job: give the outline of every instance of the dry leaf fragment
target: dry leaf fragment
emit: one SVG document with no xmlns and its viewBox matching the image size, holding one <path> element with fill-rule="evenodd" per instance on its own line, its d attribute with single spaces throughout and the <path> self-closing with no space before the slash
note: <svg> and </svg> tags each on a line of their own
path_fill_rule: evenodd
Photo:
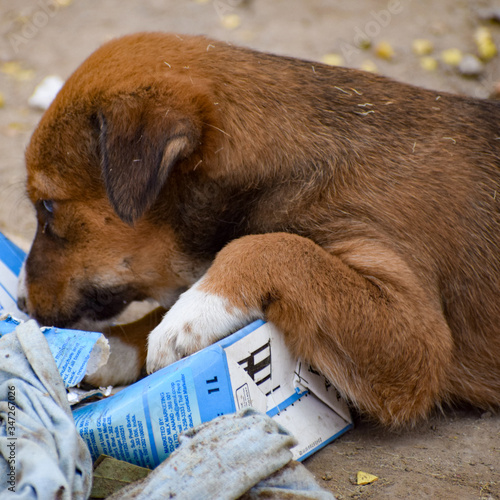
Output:
<svg viewBox="0 0 500 500">
<path fill-rule="evenodd" d="M 362 471 L 358 471 L 357 476 L 357 485 L 363 485 L 370 484 L 378 480 L 378 477 L 369 473 L 364 472 Z"/>
<path fill-rule="evenodd" d="M 241 24 L 241 19 L 239 15 L 235 14 L 226 14 L 228 15 L 223 16 L 221 20 L 222 25 L 227 29 L 232 30 L 238 28 Z"/>
<path fill-rule="evenodd" d="M 321 58 L 321 62 L 328 65 L 335 66 L 342 66 L 344 63 L 344 59 L 340 54 L 332 53 L 328 53 L 330 54 L 326 54 Z"/>
<path fill-rule="evenodd" d="M 391 60 L 394 56 L 395 54 L 394 50 L 392 46 L 389 42 L 385 41 L 381 41 L 375 48 L 375 53 L 379 58 L 387 60 Z"/>
<path fill-rule="evenodd" d="M 450 65 L 451 66 L 458 66 L 462 60 L 463 56 L 462 52 L 460 50 L 456 48 L 451 48 L 443 51 L 442 50 L 441 57 L 442 61 L 446 64 Z"/>
<path fill-rule="evenodd" d="M 415 39 L 412 43 L 412 49 L 415 54 L 419 56 L 423 56 L 428 55 L 432 53 L 434 49 L 433 43 L 429 40 L 425 39 Z"/>
</svg>

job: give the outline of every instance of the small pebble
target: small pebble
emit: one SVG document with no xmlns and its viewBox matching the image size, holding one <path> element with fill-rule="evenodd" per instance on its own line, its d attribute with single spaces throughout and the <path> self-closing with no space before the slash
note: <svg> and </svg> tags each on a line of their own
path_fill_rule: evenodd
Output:
<svg viewBox="0 0 500 500">
<path fill-rule="evenodd" d="M 62 87 L 64 83 L 62 79 L 56 75 L 50 75 L 43 79 L 35 89 L 28 101 L 29 106 L 37 109 L 46 110 Z"/>
<path fill-rule="evenodd" d="M 500 8 L 498 7 L 494 7 L 492 8 L 487 8 L 479 9 L 477 12 L 479 18 L 483 20 L 500 22 Z"/>
<path fill-rule="evenodd" d="M 461 74 L 465 76 L 478 76 L 482 73 L 484 69 L 484 65 L 476 56 L 471 54 L 468 54 L 463 57 L 458 66 L 458 69 Z"/>
</svg>

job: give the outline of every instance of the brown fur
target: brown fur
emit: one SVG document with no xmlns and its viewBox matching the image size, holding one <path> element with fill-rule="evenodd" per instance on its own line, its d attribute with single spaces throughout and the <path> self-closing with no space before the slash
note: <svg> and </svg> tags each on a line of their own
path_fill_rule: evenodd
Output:
<svg viewBox="0 0 500 500">
<path fill-rule="evenodd" d="M 463 400 L 482 407 L 494 407 L 500 402 L 500 166 L 499 104 L 421 89 L 358 71 L 259 53 L 204 38 L 158 34 L 139 34 L 112 41 L 97 51 L 73 74 L 42 119 L 27 150 L 28 193 L 38 211 L 39 229 L 27 262 L 27 310 L 45 323 L 72 324 L 84 315 L 100 319 L 115 314 L 130 300 L 152 296 L 166 307 L 209 268 L 205 290 L 227 297 L 232 305 L 246 308 L 263 307 L 266 317 L 282 330 L 292 351 L 319 368 L 359 408 L 387 424 L 414 422 L 442 402 Z M 43 208 L 43 200 L 54 200 L 53 214 Z"/>
</svg>

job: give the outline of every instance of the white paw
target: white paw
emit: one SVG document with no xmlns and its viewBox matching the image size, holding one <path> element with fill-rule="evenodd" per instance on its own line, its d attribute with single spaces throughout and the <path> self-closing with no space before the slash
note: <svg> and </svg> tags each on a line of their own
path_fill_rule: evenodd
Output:
<svg viewBox="0 0 500 500">
<path fill-rule="evenodd" d="M 236 331 L 256 319 L 264 317 L 262 312 L 257 310 L 243 310 L 231 306 L 226 298 L 205 292 L 200 289 L 203 278 L 181 296 L 168 312 L 158 326 L 150 333 L 148 341 L 148 349 L 146 365 L 148 373 L 156 371 L 219 340 Z"/>
</svg>

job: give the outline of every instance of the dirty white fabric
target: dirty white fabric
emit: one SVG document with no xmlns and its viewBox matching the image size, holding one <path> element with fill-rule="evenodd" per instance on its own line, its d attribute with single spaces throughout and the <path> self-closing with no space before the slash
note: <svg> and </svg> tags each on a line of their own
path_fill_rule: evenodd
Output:
<svg viewBox="0 0 500 500">
<path fill-rule="evenodd" d="M 312 474 L 300 463 L 295 461 L 291 461 L 283 468 L 268 478 L 264 479 L 240 498 L 240 500 L 249 500 L 268 499 L 282 500 L 286 498 L 288 500 L 298 499 L 313 500 L 335 500 L 334 496 L 330 493 L 320 488 L 317 484 Z"/>
<path fill-rule="evenodd" d="M 283 428 L 270 418 L 251 409 L 247 409 L 233 415 L 222 416 L 210 422 L 201 425 L 181 435 L 179 448 L 164 462 L 157 467 L 147 478 L 118 491 L 108 500 L 126 500 L 139 499 L 158 500 L 166 498 L 174 498 L 200 500 L 230 500 L 242 497 L 246 499 L 271 498 L 334 500 L 333 494 L 320 489 L 313 477 L 301 464 L 292 461 L 291 447 L 295 444 L 294 438 Z"/>
<path fill-rule="evenodd" d="M 34 320 L 17 326 L 16 331 L 0 337 L 0 499 L 76 500 L 89 498 L 92 478 L 92 463 L 88 449 L 76 431 L 65 388 L 46 340 Z"/>
</svg>

